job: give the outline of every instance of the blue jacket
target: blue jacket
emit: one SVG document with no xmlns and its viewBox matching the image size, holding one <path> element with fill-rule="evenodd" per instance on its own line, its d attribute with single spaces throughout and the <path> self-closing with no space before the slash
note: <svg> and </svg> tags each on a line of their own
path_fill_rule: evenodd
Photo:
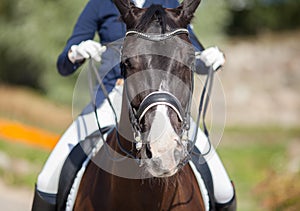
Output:
<svg viewBox="0 0 300 211">
<path fill-rule="evenodd" d="M 68 52 L 72 45 L 78 44 L 86 40 L 93 40 L 96 32 L 98 34 L 101 45 L 115 41 L 124 37 L 126 32 L 126 27 L 124 23 L 120 21 L 120 14 L 112 0 L 90 0 L 82 12 L 78 19 L 71 36 L 68 40 L 63 52 L 59 56 L 57 62 L 57 67 L 60 74 L 66 76 L 71 74 L 78 69 L 82 63 L 77 63 L 73 64 L 68 58 Z M 108 92 L 112 90 L 115 85 L 116 80 L 121 77 L 120 68 L 118 64 L 110 70 L 101 70 L 106 72 L 103 81 Z M 165 7 L 172 8 L 179 6 L 178 0 L 146 0 L 143 7 L 148 7 L 152 4 L 161 4 Z M 190 40 L 197 50 L 203 50 L 200 44 L 190 28 Z M 110 62 L 111 57 L 109 51 L 102 54 L 102 64 L 101 68 L 105 68 L 105 64 Z M 104 99 L 103 93 L 98 91 L 97 96 L 97 105 L 100 105 Z"/>
</svg>

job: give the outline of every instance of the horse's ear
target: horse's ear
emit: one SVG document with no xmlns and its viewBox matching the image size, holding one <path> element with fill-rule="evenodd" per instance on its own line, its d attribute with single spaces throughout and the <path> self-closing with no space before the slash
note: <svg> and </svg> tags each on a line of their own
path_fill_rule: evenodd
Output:
<svg viewBox="0 0 300 211">
<path fill-rule="evenodd" d="M 137 7 L 129 0 L 113 0 L 113 1 L 118 9 L 121 15 L 122 20 L 124 21 L 127 26 L 127 29 L 129 29 L 133 27 L 134 26 L 138 15 L 141 10 L 141 9 Z"/>
<path fill-rule="evenodd" d="M 202 0 L 184 0 L 181 4 L 177 9 L 181 10 L 180 11 L 180 16 L 179 14 L 180 22 L 183 24 L 187 26 L 191 21 L 194 16 L 194 13 L 199 5 L 201 1 Z"/>
</svg>

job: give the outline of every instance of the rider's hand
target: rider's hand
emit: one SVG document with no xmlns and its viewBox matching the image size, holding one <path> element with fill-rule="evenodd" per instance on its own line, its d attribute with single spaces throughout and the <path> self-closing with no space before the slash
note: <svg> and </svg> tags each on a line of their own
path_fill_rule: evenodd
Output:
<svg viewBox="0 0 300 211">
<path fill-rule="evenodd" d="M 74 62 L 82 61 L 85 59 L 91 58 L 99 62 L 101 61 L 101 57 L 102 53 L 106 50 L 106 47 L 101 45 L 100 43 L 92 40 L 82 41 L 79 45 L 72 45 L 69 51 L 68 56 L 71 62 L 76 63 Z"/>
<path fill-rule="evenodd" d="M 203 61 L 207 67 L 213 66 L 213 70 L 217 70 L 224 65 L 225 61 L 225 59 L 224 54 L 217 48 L 219 47 L 211 47 L 206 49 L 201 52 L 197 52 L 195 53 L 196 59 L 199 59 Z"/>
</svg>

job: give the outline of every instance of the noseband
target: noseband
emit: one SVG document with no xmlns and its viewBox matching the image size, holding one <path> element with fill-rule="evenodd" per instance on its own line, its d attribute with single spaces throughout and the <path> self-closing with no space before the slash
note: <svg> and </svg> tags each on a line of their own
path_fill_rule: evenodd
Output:
<svg viewBox="0 0 300 211">
<path fill-rule="evenodd" d="M 141 121 L 147 111 L 151 108 L 157 105 L 166 105 L 172 108 L 176 113 L 181 121 L 185 120 L 184 119 L 184 111 L 179 101 L 175 96 L 168 92 L 162 91 L 155 91 L 157 92 L 153 92 L 146 96 L 140 105 L 136 113 L 136 116 L 139 122 Z"/>
<path fill-rule="evenodd" d="M 155 106 L 160 105 L 165 105 L 169 107 L 174 110 L 182 124 L 181 135 L 180 133 L 181 139 L 187 141 L 188 137 L 187 136 L 187 132 L 189 128 L 190 109 L 191 96 L 186 110 L 184 110 L 179 100 L 174 95 L 169 92 L 163 91 L 156 91 L 152 92 L 145 97 L 139 106 L 138 109 L 134 109 L 129 102 L 130 112 L 130 120 L 133 127 L 134 133 L 134 138 L 136 143 L 136 147 L 139 151 L 142 145 L 141 132 L 140 122 L 145 115 L 147 111 Z M 135 31 L 127 31 L 126 36 L 132 35 L 136 35 L 140 38 L 151 41 L 156 42 L 164 41 L 173 37 L 180 34 L 189 34 L 188 29 L 181 28 L 171 32 L 163 34 L 148 34 Z"/>
</svg>

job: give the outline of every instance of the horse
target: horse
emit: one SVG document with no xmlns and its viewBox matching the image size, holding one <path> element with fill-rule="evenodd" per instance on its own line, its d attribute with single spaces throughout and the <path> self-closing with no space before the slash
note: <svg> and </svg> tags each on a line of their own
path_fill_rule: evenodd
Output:
<svg viewBox="0 0 300 211">
<path fill-rule="evenodd" d="M 193 89 L 193 72 L 194 50 L 190 43 L 187 27 L 193 18 L 193 14 L 200 3 L 200 0 L 184 0 L 179 7 L 173 9 L 164 8 L 160 5 L 153 5 L 148 8 L 138 8 L 128 0 L 116 0 L 115 3 L 120 12 L 122 20 L 126 23 L 127 31 L 122 48 L 121 67 L 124 78 L 124 86 L 121 116 L 118 124 L 107 136 L 106 141 L 89 163 L 81 180 L 73 210 L 194 210 L 205 210 L 203 196 L 191 167 L 188 162 L 190 158 L 190 151 L 186 133 L 189 127 L 189 116 L 191 104 L 191 96 Z M 151 53 L 138 53 L 142 48 L 144 52 L 151 49 Z M 167 53 L 159 53 L 165 49 Z"/>
</svg>

